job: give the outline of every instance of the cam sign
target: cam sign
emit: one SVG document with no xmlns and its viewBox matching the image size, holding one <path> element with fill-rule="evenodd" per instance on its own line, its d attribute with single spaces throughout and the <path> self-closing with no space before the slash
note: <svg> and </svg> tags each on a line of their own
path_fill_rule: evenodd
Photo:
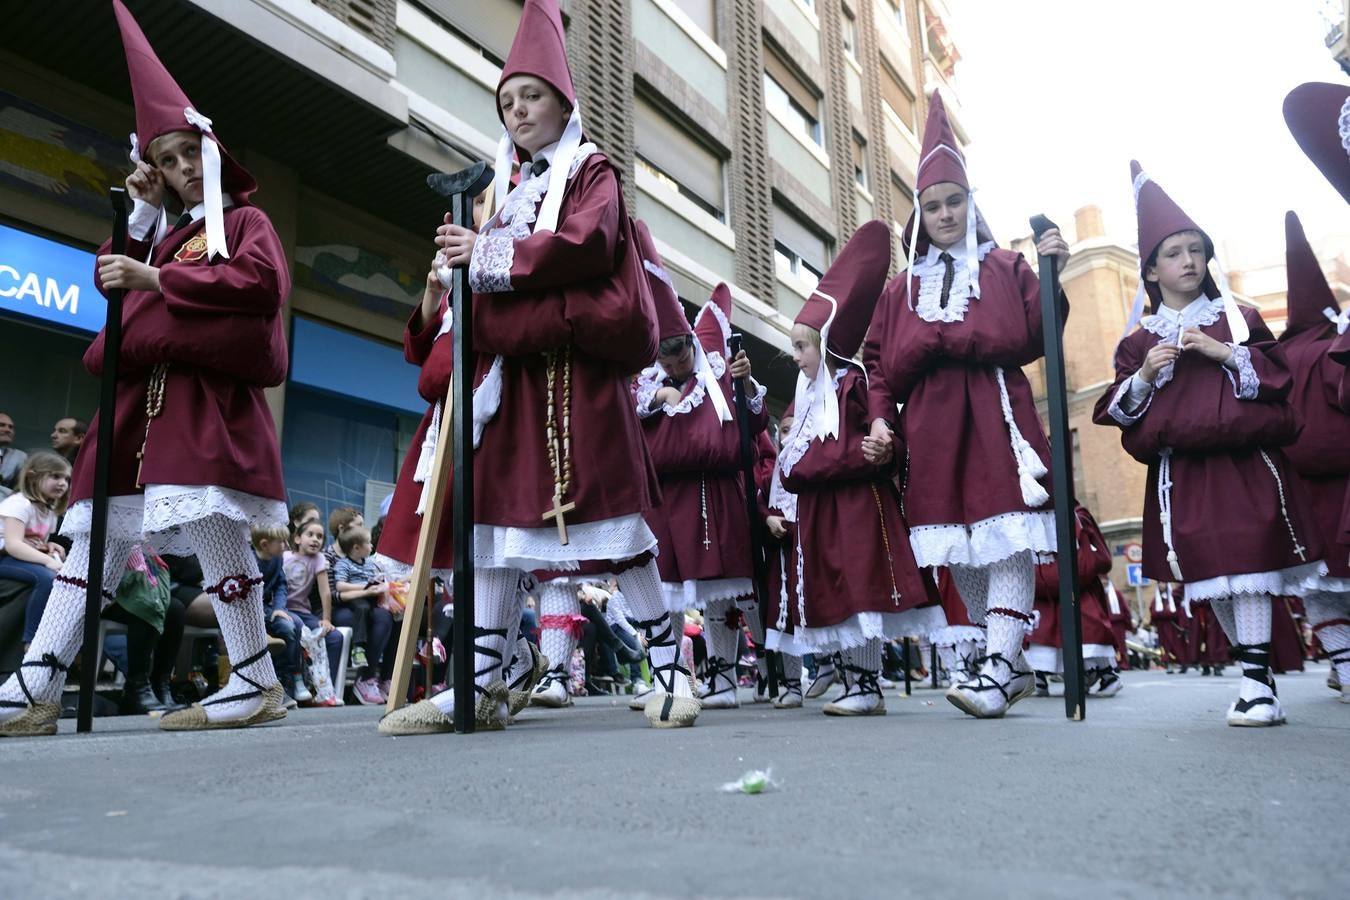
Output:
<svg viewBox="0 0 1350 900">
<path fill-rule="evenodd" d="M 86 332 L 96 332 L 102 328 L 106 317 L 106 300 L 94 286 L 94 254 L 36 236 L 0 224 L 0 310 Z"/>
</svg>

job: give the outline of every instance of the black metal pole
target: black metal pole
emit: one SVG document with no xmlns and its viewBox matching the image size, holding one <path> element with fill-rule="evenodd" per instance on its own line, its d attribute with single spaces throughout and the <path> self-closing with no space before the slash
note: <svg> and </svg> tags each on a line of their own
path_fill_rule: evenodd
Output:
<svg viewBox="0 0 1350 900">
<path fill-rule="evenodd" d="M 1060 617 L 1063 654 L 1066 717 L 1079 722 L 1085 718 L 1086 688 L 1081 636 L 1081 617 L 1077 571 L 1077 545 L 1067 387 L 1063 345 L 1064 321 L 1059 301 L 1060 291 L 1057 255 L 1039 257 L 1040 298 L 1045 352 L 1045 375 L 1051 448 L 1051 468 L 1056 524 Z M 1036 215 L 1029 220 L 1036 240 L 1056 225 L 1043 215 Z"/>
<path fill-rule="evenodd" d="M 119 370 L 124 289 L 107 290 L 107 311 L 104 330 L 104 345 L 90 533 L 90 544 L 82 647 L 84 651 L 77 706 L 77 732 L 88 732 L 92 730 L 93 703 L 97 675 L 99 618 L 101 613 L 107 538 L 108 496 L 113 445 L 117 379 Z M 113 213 L 113 229 L 109 253 L 124 256 L 126 251 L 128 214 L 125 189 L 113 187 L 108 191 Z"/>
<path fill-rule="evenodd" d="M 912 663 L 910 638 L 907 636 L 903 638 L 903 656 L 902 663 L 904 670 L 905 696 L 908 697 L 912 695 L 912 677 L 911 673 Z"/>
<path fill-rule="evenodd" d="M 454 558 L 453 587 L 453 618 L 454 630 L 452 644 L 455 700 L 454 723 L 456 732 L 472 733 L 475 727 L 474 642 L 474 537 L 472 457 L 473 453 L 472 389 L 475 361 L 472 346 L 471 290 L 467 265 L 454 269 L 452 292 L 453 389 L 454 403 L 452 442 L 453 461 L 452 480 L 452 518 Z M 452 222 L 473 229 L 472 208 L 476 193 L 462 191 L 451 197 Z"/>
<path fill-rule="evenodd" d="M 933 689 L 939 688 L 939 675 L 938 671 L 939 665 L 939 658 L 936 643 L 930 646 L 930 669 L 931 685 Z"/>
<path fill-rule="evenodd" d="M 767 568 L 763 536 L 764 523 L 759 519 L 758 490 L 755 479 L 748 407 L 744 379 L 733 379 L 733 391 L 739 430 L 740 455 L 751 549 L 754 596 L 760 613 L 761 633 L 754 636 L 760 644 L 759 650 L 766 660 L 768 693 L 772 699 L 778 696 L 777 664 L 776 655 L 765 646 L 767 635 L 767 624 L 764 620 Z M 733 332 L 729 341 L 730 353 L 733 361 L 742 349 L 742 335 Z"/>
</svg>

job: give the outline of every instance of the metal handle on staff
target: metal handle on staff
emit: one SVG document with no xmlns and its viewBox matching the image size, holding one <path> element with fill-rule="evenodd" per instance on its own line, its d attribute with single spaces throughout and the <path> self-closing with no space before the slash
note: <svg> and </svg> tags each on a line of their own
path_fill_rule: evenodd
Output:
<svg viewBox="0 0 1350 900">
<path fill-rule="evenodd" d="M 752 560 L 754 598 L 760 612 L 760 633 L 754 636 L 766 661 L 768 694 L 775 699 L 778 693 L 776 654 L 766 648 L 767 626 L 764 620 L 764 600 L 767 574 L 767 562 L 764 550 L 763 531 L 764 523 L 760 521 L 751 442 L 749 415 L 744 379 L 733 379 L 733 390 L 739 433 L 740 457 L 747 513 Z M 742 335 L 733 332 L 728 342 L 731 358 L 728 365 L 735 360 L 742 348 Z"/>
<path fill-rule="evenodd" d="M 1051 467 L 1056 523 L 1060 618 L 1063 652 L 1066 717 L 1079 722 L 1085 718 L 1086 683 L 1082 653 L 1081 620 L 1077 571 L 1077 545 L 1067 387 L 1063 345 L 1064 321 L 1059 302 L 1060 290 L 1057 255 L 1039 256 L 1040 297 L 1044 344 L 1047 403 L 1051 434 Z M 1035 215 L 1029 220 L 1037 243 L 1047 231 L 1059 227 L 1043 215 Z"/>
<path fill-rule="evenodd" d="M 124 289 L 110 287 L 107 291 L 107 312 L 104 330 L 104 345 L 90 535 L 90 554 L 87 576 L 83 646 L 84 652 L 78 696 L 77 732 L 88 732 L 92 730 L 93 702 L 97 675 L 99 618 L 101 613 L 107 538 L 108 497 L 114 436 L 116 392 L 120 358 Z M 109 253 L 120 255 L 126 254 L 128 213 L 125 188 L 109 188 L 109 197 L 113 213 L 113 229 Z"/>
</svg>

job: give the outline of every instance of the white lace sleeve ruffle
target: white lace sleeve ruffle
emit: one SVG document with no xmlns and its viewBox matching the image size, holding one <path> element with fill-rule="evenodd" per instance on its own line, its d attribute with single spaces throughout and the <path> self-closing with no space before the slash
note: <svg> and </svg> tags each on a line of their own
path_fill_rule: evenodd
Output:
<svg viewBox="0 0 1350 900">
<path fill-rule="evenodd" d="M 719 379 L 726 373 L 726 361 L 722 353 L 714 350 L 706 354 L 708 362 L 714 376 Z M 720 316 L 720 309 L 718 313 Z M 716 307 L 711 308 L 716 309 Z"/>
<path fill-rule="evenodd" d="M 663 385 L 666 377 L 664 372 L 657 364 L 646 368 L 638 375 L 635 387 L 635 393 L 636 411 L 639 418 L 646 418 L 656 413 L 652 408 L 652 404 L 656 394 Z"/>
<path fill-rule="evenodd" d="M 1246 346 L 1229 343 L 1232 353 L 1231 363 L 1223 368 L 1233 386 L 1236 398 L 1242 400 L 1253 400 L 1257 397 L 1260 386 L 1259 378 L 1252 363 L 1251 350 Z"/>
<path fill-rule="evenodd" d="M 752 393 L 747 394 L 747 403 L 749 411 L 754 415 L 758 415 L 762 413 L 764 408 L 764 401 L 767 394 L 767 388 L 751 378 L 751 383 L 754 389 Z"/>
<path fill-rule="evenodd" d="M 1151 403 L 1155 389 L 1136 374 L 1121 384 L 1108 407 L 1108 413 L 1120 424 L 1127 427 L 1136 423 L 1143 417 Z M 1135 409 L 1133 413 L 1126 411 L 1125 406 L 1127 402 Z M 1143 396 L 1140 402 L 1141 387 Z"/>
<path fill-rule="evenodd" d="M 514 238 L 504 234 L 482 234 L 476 239 L 469 267 L 470 284 L 474 293 L 489 293 L 508 292 L 512 290 L 510 276 L 514 258 Z"/>
</svg>

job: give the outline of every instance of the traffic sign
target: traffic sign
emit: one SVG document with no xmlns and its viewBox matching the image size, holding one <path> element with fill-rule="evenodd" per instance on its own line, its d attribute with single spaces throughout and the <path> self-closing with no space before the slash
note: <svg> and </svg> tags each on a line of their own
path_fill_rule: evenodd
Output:
<svg viewBox="0 0 1350 900">
<path fill-rule="evenodd" d="M 1143 558 L 1143 548 L 1141 544 L 1137 542 L 1131 542 L 1124 545 L 1123 555 L 1128 563 L 1141 563 Z"/>
<path fill-rule="evenodd" d="M 1149 585 L 1150 581 L 1143 575 L 1142 568 L 1142 564 L 1133 563 L 1127 565 L 1127 585 L 1134 587 L 1143 587 Z"/>
</svg>

